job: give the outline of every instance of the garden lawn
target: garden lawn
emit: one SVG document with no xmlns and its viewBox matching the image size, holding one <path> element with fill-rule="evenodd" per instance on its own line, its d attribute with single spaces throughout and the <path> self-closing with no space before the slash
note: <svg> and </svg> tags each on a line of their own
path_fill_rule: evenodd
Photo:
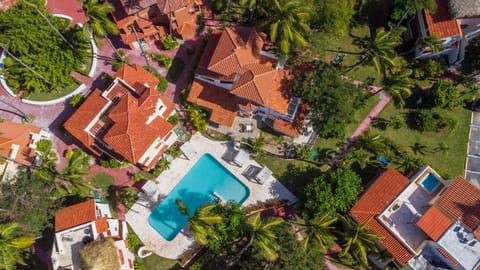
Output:
<svg viewBox="0 0 480 270">
<path fill-rule="evenodd" d="M 71 93 L 78 88 L 81 84 L 81 83 L 77 81 L 78 82 L 71 85 L 61 89 L 58 91 L 52 90 L 54 91 L 46 92 L 33 93 L 31 94 L 26 96 L 25 99 L 35 101 L 48 101 L 63 97 Z"/>
<path fill-rule="evenodd" d="M 460 106 L 450 111 L 445 109 L 438 110 L 441 115 L 454 118 L 458 121 L 457 127 L 453 131 L 445 130 L 437 132 L 426 132 L 422 133 L 407 127 L 396 130 L 390 127 L 384 131 L 380 131 L 374 128 L 374 133 L 381 132 L 382 135 L 391 139 L 401 147 L 401 149 L 424 161 L 438 172 L 445 178 L 453 178 L 459 175 L 464 175 L 464 169 L 467 152 L 467 149 L 471 111 L 465 109 Z M 380 113 L 379 117 L 389 119 L 393 116 L 400 114 L 406 116 L 409 110 L 395 108 L 392 102 L 386 106 L 386 108 Z M 411 146 L 417 142 L 428 147 L 425 156 L 419 153 L 415 154 L 412 150 Z M 449 148 L 447 155 L 434 150 L 441 143 L 446 143 Z"/>
<path fill-rule="evenodd" d="M 153 254 L 152 255 L 145 258 L 144 257 L 143 264 L 145 269 L 150 270 L 169 270 L 178 269 L 178 270 L 182 269 L 178 263 L 178 261 L 176 260 L 167 259 Z"/>
<path fill-rule="evenodd" d="M 381 84 L 381 76 L 379 76 L 372 65 L 361 65 L 355 66 L 363 58 L 363 49 L 359 44 L 368 42 L 370 35 L 370 31 L 368 25 L 364 24 L 360 24 L 351 28 L 348 34 L 336 40 L 332 41 L 327 50 L 325 62 L 333 62 L 338 52 L 346 54 L 340 65 L 347 69 L 347 76 L 353 80 L 358 80 L 364 82 L 370 81 L 373 85 L 380 86 Z"/>
</svg>

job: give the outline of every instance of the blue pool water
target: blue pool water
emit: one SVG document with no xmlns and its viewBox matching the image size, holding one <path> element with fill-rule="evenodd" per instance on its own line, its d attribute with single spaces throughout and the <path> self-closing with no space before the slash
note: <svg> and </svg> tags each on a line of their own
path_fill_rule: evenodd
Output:
<svg viewBox="0 0 480 270">
<path fill-rule="evenodd" d="M 436 176 L 431 173 L 429 173 L 421 182 L 422 186 L 429 192 L 433 192 L 438 186 L 440 183 Z"/>
<path fill-rule="evenodd" d="M 200 207 L 206 203 L 214 203 L 216 198 L 214 192 L 227 201 L 231 200 L 236 201 L 241 204 L 247 199 L 250 193 L 249 189 L 237 178 L 214 158 L 209 154 L 204 154 L 173 189 L 152 212 L 149 217 L 149 223 L 161 236 L 170 241 L 174 238 L 187 223 L 188 217 L 180 213 L 177 204 L 174 202 L 178 199 L 183 200 L 191 215 Z"/>
</svg>

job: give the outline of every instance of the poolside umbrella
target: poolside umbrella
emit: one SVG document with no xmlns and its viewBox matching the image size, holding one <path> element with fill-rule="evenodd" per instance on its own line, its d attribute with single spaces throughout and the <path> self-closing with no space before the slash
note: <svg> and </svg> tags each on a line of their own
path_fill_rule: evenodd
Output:
<svg viewBox="0 0 480 270">
<path fill-rule="evenodd" d="M 79 252 L 80 254 L 81 269 L 86 270 L 103 270 L 120 269 L 120 263 L 118 253 L 112 238 L 108 238 L 90 243 L 81 248 Z"/>
</svg>

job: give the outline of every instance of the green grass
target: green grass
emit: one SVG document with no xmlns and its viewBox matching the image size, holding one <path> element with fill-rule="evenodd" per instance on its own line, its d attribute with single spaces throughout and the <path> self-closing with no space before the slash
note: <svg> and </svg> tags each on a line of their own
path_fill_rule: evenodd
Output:
<svg viewBox="0 0 480 270">
<path fill-rule="evenodd" d="M 105 193 L 107 192 L 109 187 L 115 185 L 115 181 L 113 177 L 110 175 L 106 173 L 97 173 L 91 180 L 91 182 L 94 187 L 102 189 Z"/>
<path fill-rule="evenodd" d="M 76 82 L 64 88 L 60 89 L 58 90 L 60 91 L 55 91 L 55 90 L 48 92 L 32 93 L 27 96 L 26 99 L 34 101 L 48 101 L 63 97 L 71 93 L 78 88 L 81 84 L 80 82 L 76 81 Z"/>
<path fill-rule="evenodd" d="M 174 83 L 175 82 L 176 82 L 184 69 L 184 61 L 180 58 L 176 57 L 173 61 L 171 66 L 168 71 L 168 75 Z"/>
<path fill-rule="evenodd" d="M 422 133 L 407 127 L 396 130 L 388 127 L 385 131 L 381 131 L 382 135 L 391 139 L 400 146 L 402 150 L 406 151 L 416 158 L 420 158 L 437 171 L 444 177 L 449 178 L 459 175 L 463 175 L 467 148 L 471 111 L 465 109 L 460 106 L 450 111 L 445 109 L 439 110 L 439 112 L 442 116 L 454 118 L 458 121 L 457 127 L 452 131 L 444 130 L 437 132 L 426 132 Z M 394 104 L 390 103 L 386 107 L 378 116 L 382 118 L 389 119 L 395 115 L 406 115 L 409 110 L 395 108 Z M 417 142 L 427 147 L 427 153 L 423 155 L 419 153 L 414 153 L 410 147 Z M 439 143 L 445 143 L 450 147 L 447 155 L 434 151 Z M 372 129 L 376 134 L 380 130 Z"/>
<path fill-rule="evenodd" d="M 93 63 L 92 50 L 90 49 L 88 49 L 89 55 L 86 59 L 86 60 L 83 65 L 83 68 L 80 68 L 78 71 L 79 73 L 84 75 L 87 76 L 90 71 L 91 67 Z"/>
<path fill-rule="evenodd" d="M 143 264 L 145 268 L 145 269 L 152 270 L 167 270 L 178 269 L 178 270 L 182 269 L 179 264 L 177 260 L 167 259 L 153 254 L 149 256 L 145 258 L 144 257 Z"/>
<path fill-rule="evenodd" d="M 358 44 L 369 40 L 370 36 L 370 31 L 368 25 L 363 24 L 352 27 L 349 33 L 339 39 L 332 41 L 327 50 L 325 58 L 325 62 L 333 62 L 337 53 L 345 53 L 346 55 L 340 65 L 347 69 L 347 76 L 353 80 L 358 80 L 364 82 L 373 79 L 373 84 L 379 86 L 381 85 L 381 76 L 379 76 L 372 65 L 362 65 L 354 66 L 363 58 L 363 48 Z"/>
</svg>

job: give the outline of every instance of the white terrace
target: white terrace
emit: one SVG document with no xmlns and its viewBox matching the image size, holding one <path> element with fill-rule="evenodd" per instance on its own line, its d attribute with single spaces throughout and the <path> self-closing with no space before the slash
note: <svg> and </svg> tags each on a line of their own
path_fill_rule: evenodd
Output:
<svg viewBox="0 0 480 270">
<path fill-rule="evenodd" d="M 162 200 L 179 182 L 182 178 L 198 160 L 203 154 L 208 153 L 214 157 L 250 189 L 250 195 L 244 203 L 244 206 L 281 198 L 288 199 L 290 203 L 296 202 L 297 198 L 278 181 L 272 176 L 262 184 L 250 180 L 241 174 L 250 165 L 262 167 L 251 158 L 241 167 L 229 162 L 233 151 L 231 142 L 224 142 L 212 141 L 199 134 L 192 136 L 190 142 L 198 154 L 187 160 L 184 156 L 179 157 L 171 162 L 170 169 L 165 171 L 157 178 L 158 185 L 158 198 L 152 199 L 142 195 L 141 197 L 126 214 L 127 221 L 148 249 L 160 256 L 167 258 L 174 259 L 181 257 L 187 250 L 195 245 L 194 241 L 189 235 L 187 227 L 183 229 L 172 241 L 167 241 L 149 225 L 148 218 L 152 211 Z"/>
</svg>

